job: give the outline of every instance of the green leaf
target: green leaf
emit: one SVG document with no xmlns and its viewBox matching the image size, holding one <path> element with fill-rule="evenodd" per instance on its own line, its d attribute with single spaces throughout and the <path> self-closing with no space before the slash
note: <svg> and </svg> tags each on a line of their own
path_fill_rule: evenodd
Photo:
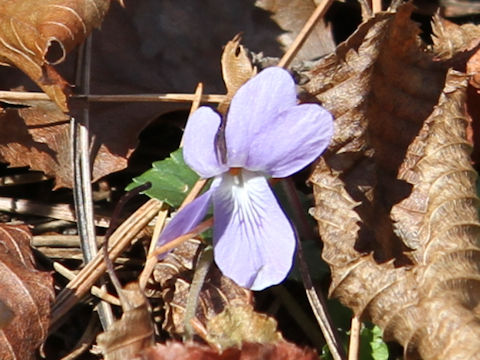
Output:
<svg viewBox="0 0 480 360">
<path fill-rule="evenodd" d="M 359 359 L 366 360 L 388 360 L 389 356 L 389 352 L 387 344 L 383 341 L 382 334 L 382 330 L 378 326 L 370 324 L 366 324 L 362 330 L 360 336 L 360 350 Z"/>
<path fill-rule="evenodd" d="M 126 187 L 127 191 L 147 182 L 151 182 L 152 187 L 144 192 L 148 196 L 165 202 L 173 207 L 179 207 L 182 202 L 193 186 L 199 177 L 196 173 L 185 164 L 181 148 L 173 152 L 168 158 L 153 163 L 151 168 L 141 175 L 133 179 L 133 182 Z"/>
</svg>

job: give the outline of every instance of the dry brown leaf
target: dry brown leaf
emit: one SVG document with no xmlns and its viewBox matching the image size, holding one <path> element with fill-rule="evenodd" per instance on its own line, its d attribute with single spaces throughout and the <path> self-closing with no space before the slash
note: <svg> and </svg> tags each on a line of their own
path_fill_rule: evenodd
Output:
<svg viewBox="0 0 480 360">
<path fill-rule="evenodd" d="M 309 0 L 257 0 L 255 5 L 271 13 L 272 18 L 285 32 L 277 38 L 282 46 L 283 50 L 286 51 L 321 1 Z M 331 26 L 326 24 L 322 18 L 315 26 L 312 32 L 295 57 L 295 61 L 310 60 L 318 58 L 335 50 L 335 42 L 332 35 Z"/>
<path fill-rule="evenodd" d="M 164 345 L 159 344 L 146 351 L 143 360 L 168 360 L 172 359 L 179 360 L 314 360 L 318 359 L 318 355 L 314 351 L 307 349 L 299 349 L 296 345 L 285 342 L 279 342 L 275 344 L 244 343 L 241 349 L 235 348 L 231 348 L 219 353 L 208 346 L 192 343 L 185 344 L 174 342 L 170 342 Z"/>
<path fill-rule="evenodd" d="M 206 339 L 208 343 L 219 349 L 224 350 L 230 347 L 241 347 L 242 343 L 259 343 L 264 344 L 281 342 L 283 339 L 282 335 L 277 331 L 277 322 L 271 317 L 254 311 L 253 306 L 249 305 L 227 305 L 223 312 L 208 320 L 207 324 Z"/>
<path fill-rule="evenodd" d="M 56 182 L 56 188 L 63 187 L 73 187 L 73 172 L 71 168 L 71 150 L 69 133 L 70 123 L 70 118 L 51 102 L 45 101 L 28 102 L 29 107 L 20 109 L 7 108 L 3 110 L 0 106 L 0 158 L 2 162 L 6 162 L 15 167 L 28 166 L 32 169 L 42 171 L 46 174 L 55 178 Z M 109 131 L 102 131 L 102 124 L 92 124 L 93 133 L 99 135 L 93 137 L 95 145 L 92 150 L 93 166 L 92 176 L 94 181 L 126 165 L 126 158 L 131 151 L 122 154 L 105 145 L 115 142 L 120 147 L 124 146 L 128 148 L 124 143 L 126 137 L 119 134 L 120 129 L 116 128 Z"/>
<path fill-rule="evenodd" d="M 50 96 L 63 111 L 67 111 L 67 97 L 68 87 L 66 82 L 51 65 L 63 61 L 67 52 L 86 38 L 94 27 L 99 26 L 110 5 L 110 0 L 85 0 L 81 1 L 65 0 L 53 0 L 45 1 L 40 4 L 36 1 L 18 1 L 0 0 L 0 64 L 7 65 L 12 65 L 22 70 Z"/>
<path fill-rule="evenodd" d="M 467 77 L 447 68 L 466 57 L 439 59 L 438 53 L 428 51 L 418 37 L 418 29 L 409 18 L 413 6 L 407 4 L 394 13 L 382 13 L 361 26 L 351 38 L 337 49 L 337 53 L 324 59 L 306 75 L 312 80 L 305 86 L 336 116 L 336 131 L 329 150 L 312 175 L 316 204 L 314 213 L 324 245 L 323 256 L 332 269 L 331 295 L 337 297 L 357 314 L 370 319 L 383 328 L 385 339 L 394 339 L 404 346 L 406 359 L 479 359 L 480 329 L 477 305 L 480 300 L 480 276 L 478 238 L 480 227 L 477 210 L 476 174 L 470 163 L 471 147 L 466 137 L 467 122 L 464 111 Z"/>
<path fill-rule="evenodd" d="M 244 47 L 240 44 L 241 38 L 238 34 L 232 40 L 227 43 L 222 54 L 221 60 L 223 80 L 224 80 L 227 90 L 226 99 L 218 105 L 218 111 L 223 114 L 225 114 L 232 98 L 237 91 L 247 80 L 256 75 L 257 71 L 255 67 L 252 65 L 250 60 Z"/>
<path fill-rule="evenodd" d="M 165 314 L 164 329 L 174 335 L 184 335 L 184 324 L 185 308 L 194 271 L 193 270 L 200 244 L 199 240 L 190 240 L 177 248 L 162 261 L 157 264 L 154 273 L 154 278 L 160 285 L 165 306 Z M 223 276 L 216 266 L 212 264 L 199 297 L 199 304 L 196 311 L 196 318 L 201 326 L 206 327 L 208 321 L 223 311 L 228 306 L 249 305 L 253 302 L 251 292 L 235 284 L 232 280 Z"/>
<path fill-rule="evenodd" d="M 31 235 L 25 226 L 12 226 L 0 224 L 0 274 L 1 282 L 0 301 L 12 311 L 13 317 L 0 331 L 0 358 L 5 360 L 12 359 L 36 359 L 35 352 L 45 339 L 48 331 L 50 309 L 50 305 L 54 298 L 53 281 L 50 274 L 36 270 L 30 247 L 30 241 Z"/>
<path fill-rule="evenodd" d="M 469 80 L 469 87 L 467 91 L 467 108 L 470 124 L 468 131 L 468 137 L 474 148 L 471 156 L 474 164 L 478 164 L 480 159 L 480 146 L 476 145 L 480 143 L 480 122 L 479 93 L 476 89 L 480 89 L 480 52 L 479 48 L 480 36 L 480 26 L 471 24 L 458 25 L 441 17 L 436 15 L 432 24 L 432 29 L 434 33 L 434 52 L 440 58 L 448 59 L 454 54 L 460 53 L 464 52 L 468 60 L 465 68 L 465 61 L 462 57 L 460 64 L 456 64 L 463 71 L 470 75 Z"/>
<path fill-rule="evenodd" d="M 102 333 L 97 336 L 97 342 L 104 356 L 104 360 L 117 360 L 138 358 L 140 352 L 154 344 L 154 330 L 148 301 L 140 289 L 137 283 L 131 283 L 126 285 L 122 291 L 124 295 L 129 303 L 128 305 L 122 304 L 124 312 L 120 320 L 116 321 L 106 332 Z"/>
</svg>

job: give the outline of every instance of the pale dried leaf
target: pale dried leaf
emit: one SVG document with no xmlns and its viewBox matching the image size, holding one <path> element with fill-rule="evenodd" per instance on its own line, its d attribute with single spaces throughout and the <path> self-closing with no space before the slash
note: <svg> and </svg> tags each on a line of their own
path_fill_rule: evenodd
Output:
<svg viewBox="0 0 480 360">
<path fill-rule="evenodd" d="M 63 111 L 67 111 L 67 99 L 68 89 L 66 81 L 49 65 L 63 61 L 67 52 L 86 38 L 94 27 L 98 26 L 109 8 L 110 0 L 85 0 L 81 1 L 65 0 L 49 0 L 40 4 L 36 1 L 16 1 L 0 0 L 0 64 L 7 65 L 12 65 L 22 70 L 50 96 Z"/>
<path fill-rule="evenodd" d="M 441 17 L 437 14 L 432 21 L 433 41 L 434 44 L 433 51 L 435 55 L 442 59 L 449 59 L 455 54 L 470 50 L 476 47 L 480 41 L 480 28 L 478 25 L 470 24 L 458 25 Z"/>
<path fill-rule="evenodd" d="M 242 343 L 254 342 L 263 344 L 270 343 L 276 343 L 283 340 L 282 336 L 277 330 L 277 323 L 273 318 L 263 314 L 255 312 L 251 305 L 235 306 L 230 305 L 226 307 L 223 312 L 208 320 L 207 327 L 207 341 L 217 348 L 224 350 L 230 347 L 241 347 Z"/>
<path fill-rule="evenodd" d="M 449 64 L 467 60 L 464 55 L 455 52 L 441 61 L 435 52 L 427 50 L 418 37 L 418 28 L 410 21 L 411 4 L 399 8 L 398 13 L 382 13 L 361 26 L 347 42 L 339 46 L 336 54 L 326 58 L 306 75 L 312 79 L 306 86 L 336 116 L 336 131 L 329 150 L 312 175 L 316 204 L 314 213 L 324 245 L 323 256 L 332 269 L 331 294 L 337 297 L 357 314 L 370 319 L 383 328 L 385 339 L 394 339 L 405 347 L 405 359 L 475 359 L 479 355 L 480 324 L 476 307 L 480 299 L 480 292 L 477 242 L 480 226 L 478 221 L 475 173 L 470 163 L 471 147 L 466 137 L 467 122 L 464 113 L 466 81 L 465 75 L 448 70 Z"/>
<path fill-rule="evenodd" d="M 227 90 L 226 98 L 218 107 L 219 113 L 225 114 L 232 98 L 236 92 L 247 80 L 256 75 L 257 70 L 251 63 L 251 62 L 244 47 L 240 44 L 241 38 L 238 34 L 230 41 L 226 45 L 222 54 L 221 60 L 223 80 L 224 80 Z"/>
<path fill-rule="evenodd" d="M 117 320 L 106 332 L 102 333 L 97 336 L 97 342 L 104 356 L 105 360 L 117 360 L 138 358 L 139 354 L 145 349 L 154 344 L 154 330 L 148 301 L 140 289 L 137 283 L 131 283 L 126 285 L 122 291 L 132 308 L 127 308 L 122 304 L 124 312 L 120 320 Z"/>
</svg>

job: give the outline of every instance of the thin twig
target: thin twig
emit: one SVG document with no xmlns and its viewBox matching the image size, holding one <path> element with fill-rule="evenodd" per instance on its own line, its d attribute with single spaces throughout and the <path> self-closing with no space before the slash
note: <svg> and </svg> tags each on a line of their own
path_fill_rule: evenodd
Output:
<svg viewBox="0 0 480 360">
<path fill-rule="evenodd" d="M 195 94 L 169 93 L 162 93 L 158 94 L 107 94 L 103 95 L 93 94 L 80 94 L 72 95 L 72 98 L 83 100 L 90 102 L 169 102 L 173 103 L 180 102 L 192 102 L 197 98 Z M 0 100 L 9 103 L 21 103 L 27 101 L 51 101 L 48 95 L 42 92 L 3 91 L 0 91 Z M 225 95 L 217 94 L 205 94 L 201 96 L 200 101 L 204 103 L 219 103 L 225 99 Z"/>
<path fill-rule="evenodd" d="M 372 10 L 373 14 L 374 14 L 378 13 L 382 11 L 382 0 L 371 0 L 372 2 Z"/>
<path fill-rule="evenodd" d="M 135 188 L 123 195 L 116 205 L 112 216 L 112 220 L 109 227 L 106 232 L 103 250 L 104 261 L 111 281 L 114 286 L 122 305 L 123 310 L 126 311 L 133 309 L 133 305 L 130 302 L 127 296 L 125 296 L 122 286 L 115 272 L 113 263 L 109 256 L 108 242 L 111 235 L 118 225 L 121 211 L 129 200 L 143 191 L 148 189 L 152 186 L 150 182 L 147 182 Z"/>
<path fill-rule="evenodd" d="M 195 98 L 193 99 L 189 114 L 189 116 L 193 114 L 198 108 L 200 104 L 203 92 L 203 83 L 198 83 L 197 88 L 196 86 L 195 95 L 194 93 Z M 183 135 L 180 143 L 180 147 L 183 147 Z"/>
<path fill-rule="evenodd" d="M 74 175 L 74 197 L 75 209 L 78 221 L 77 225 L 81 242 L 81 247 L 85 263 L 90 262 L 98 252 L 97 247 L 95 231 L 91 183 L 90 143 L 89 126 L 89 103 L 85 102 L 81 110 L 81 121 L 75 117 L 71 118 L 72 159 Z M 80 52 L 83 61 L 80 67 L 81 71 L 77 72 L 77 84 L 82 94 L 89 94 L 90 89 L 92 36 L 89 36 L 83 45 Z M 112 309 L 108 303 L 102 301 L 99 305 L 98 310 L 101 323 L 104 330 L 108 329 L 114 321 Z"/>
<path fill-rule="evenodd" d="M 301 243 L 297 236 L 297 254 L 301 276 L 304 284 L 307 296 L 315 316 L 318 322 L 334 360 L 341 360 L 346 358 L 346 356 L 338 335 L 333 326 L 326 307 L 326 303 L 321 293 L 317 293 L 314 287 L 308 271 L 307 265 L 304 259 Z"/>
<path fill-rule="evenodd" d="M 25 199 L 21 199 L 4 197 L 0 197 L 0 211 L 21 214 L 29 214 L 74 222 L 78 220 L 70 204 L 47 204 L 40 202 Z M 103 216 L 95 216 L 94 222 L 96 226 L 103 227 L 108 227 L 109 219 Z"/>
<path fill-rule="evenodd" d="M 160 230 L 163 229 L 166 218 L 166 214 L 164 211 L 164 217 L 158 219 L 163 221 L 157 224 L 153 235 L 151 241 L 149 249 L 149 256 L 143 270 L 139 278 L 139 285 L 142 290 L 144 289 L 151 274 L 158 260 L 157 257 L 150 256 L 153 253 L 156 246 L 157 240 L 160 234 Z M 180 210 L 196 198 L 206 184 L 208 180 L 200 178 L 194 185 L 193 187 L 182 203 L 179 209 Z M 199 83 L 196 89 L 190 110 L 190 114 L 197 110 L 204 95 L 202 95 L 203 91 L 203 84 Z M 183 143 L 183 137 L 179 146 L 182 147 Z"/>
<path fill-rule="evenodd" d="M 17 185 L 35 183 L 48 180 L 49 178 L 42 173 L 38 172 L 32 172 L 28 173 L 15 175 L 4 176 L 0 177 L 0 186 L 4 186 Z"/>
<path fill-rule="evenodd" d="M 206 230 L 210 228 L 213 224 L 213 217 L 202 222 L 189 232 L 183 235 L 178 237 L 167 243 L 162 246 L 156 248 L 150 255 L 145 264 L 145 266 L 139 278 L 140 289 L 144 289 L 147 282 L 158 260 L 157 257 L 158 256 L 173 249 L 181 244 L 186 241 L 196 236 Z"/>
<path fill-rule="evenodd" d="M 66 286 L 58 295 L 55 303 L 52 309 L 51 321 L 52 327 L 57 326 L 60 319 L 88 292 L 90 288 L 106 271 L 106 266 L 103 260 L 103 254 L 98 253 L 91 262 L 88 263 L 77 275 L 73 280 L 69 282 Z M 120 254 L 138 235 L 142 230 L 157 214 L 162 204 L 155 199 L 151 199 L 141 207 L 118 227 L 111 237 L 111 245 L 109 251 L 110 258 L 114 261 Z"/>
<path fill-rule="evenodd" d="M 197 181 L 189 192 L 180 206 L 178 210 L 180 211 L 181 210 L 198 196 L 208 181 L 208 179 L 201 178 L 197 180 Z"/>
<path fill-rule="evenodd" d="M 120 306 L 120 300 L 116 297 L 93 285 L 91 289 L 91 294 L 95 296 L 116 306 Z M 73 280 L 75 278 L 76 274 L 58 262 L 54 262 L 53 265 L 54 270 L 64 277 L 69 280 Z"/>
<path fill-rule="evenodd" d="M 160 234 L 164 227 L 166 219 L 167 219 L 168 215 L 168 205 L 164 204 L 160 210 L 157 217 L 155 224 L 154 230 L 151 239 L 147 255 L 147 258 L 153 252 L 157 244 L 157 238 L 158 240 Z"/>
<path fill-rule="evenodd" d="M 35 235 L 32 237 L 31 244 L 34 247 L 40 247 L 63 248 L 80 248 L 80 240 L 78 235 L 66 235 L 56 234 L 54 235 Z M 97 236 L 96 239 L 99 244 L 103 244 L 103 236 Z"/>
<path fill-rule="evenodd" d="M 322 0 L 322 2 L 318 5 L 297 36 L 286 52 L 281 59 L 278 64 L 279 67 L 287 68 L 290 64 L 306 40 L 313 29 L 317 21 L 324 16 L 330 6 L 334 0 Z"/>
<path fill-rule="evenodd" d="M 213 247 L 208 246 L 202 250 L 195 266 L 194 276 L 190 285 L 190 289 L 187 297 L 187 301 L 185 306 L 184 321 L 184 328 L 185 330 L 184 341 L 188 341 L 192 340 L 195 333 L 191 321 L 195 317 L 201 291 L 213 260 Z"/>
<path fill-rule="evenodd" d="M 348 356 L 348 360 L 358 360 L 359 345 L 360 333 L 360 327 L 361 323 L 358 316 L 353 316 L 351 321 L 350 338 Z"/>
</svg>

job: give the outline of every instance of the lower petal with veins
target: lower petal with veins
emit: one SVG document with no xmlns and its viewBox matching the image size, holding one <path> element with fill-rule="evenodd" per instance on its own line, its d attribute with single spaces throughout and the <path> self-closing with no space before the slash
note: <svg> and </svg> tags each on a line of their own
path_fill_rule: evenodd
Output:
<svg viewBox="0 0 480 360">
<path fill-rule="evenodd" d="M 239 285 L 255 290 L 260 290 L 279 283 L 284 280 L 291 268 L 295 249 L 295 236 L 291 225 L 277 201 L 265 178 L 257 173 L 243 170 L 237 175 L 223 174 L 220 183 L 213 193 L 214 215 L 214 252 L 215 260 L 223 274 L 231 278 Z"/>
</svg>

